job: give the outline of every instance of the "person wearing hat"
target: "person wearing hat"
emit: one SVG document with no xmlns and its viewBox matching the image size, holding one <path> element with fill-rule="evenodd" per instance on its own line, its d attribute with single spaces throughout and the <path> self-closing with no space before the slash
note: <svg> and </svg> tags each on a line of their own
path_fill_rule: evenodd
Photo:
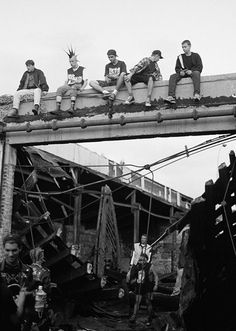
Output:
<svg viewBox="0 0 236 331">
<path fill-rule="evenodd" d="M 200 101 L 200 75 L 202 71 L 203 67 L 201 58 L 198 53 L 191 52 L 191 42 L 188 40 L 184 40 L 182 43 L 182 49 L 185 52 L 177 57 L 175 69 L 176 73 L 171 75 L 169 81 L 168 97 L 164 99 L 167 103 L 175 104 L 176 102 L 175 96 L 176 86 L 179 81 L 183 78 L 189 77 L 193 80 L 194 90 L 194 97 L 195 101 Z"/>
<path fill-rule="evenodd" d="M 105 66 L 105 73 L 104 75 L 105 79 L 103 80 L 98 80 L 90 81 L 89 85 L 94 89 L 99 92 L 104 94 L 104 99 L 108 99 L 108 98 L 113 101 L 114 101 L 118 92 L 120 88 L 124 83 L 124 77 L 127 72 L 126 65 L 124 61 L 121 61 L 117 59 L 117 55 L 116 50 L 112 49 L 111 49 L 107 51 L 107 55 L 110 62 Z M 111 93 L 105 88 L 109 86 L 115 86 L 115 88 L 112 93 Z"/>
<path fill-rule="evenodd" d="M 67 80 L 64 85 L 61 86 L 57 89 L 56 94 L 56 110 L 50 111 L 51 114 L 56 114 L 61 110 L 61 106 L 62 96 L 66 94 L 67 92 L 70 96 L 71 102 L 71 106 L 69 110 L 67 111 L 71 114 L 73 114 L 75 110 L 75 105 L 76 99 L 78 92 L 82 92 L 85 88 L 87 84 L 87 80 L 84 80 L 83 75 L 84 67 L 79 65 L 78 62 L 77 56 L 75 53 L 75 49 L 74 51 L 72 47 L 65 53 L 68 55 L 70 64 L 71 66 L 67 71 Z"/>
<path fill-rule="evenodd" d="M 8 113 L 8 116 L 17 116 L 20 103 L 22 97 L 26 95 L 34 95 L 34 107 L 32 110 L 33 114 L 36 115 L 38 114 L 41 96 L 41 94 L 46 95 L 49 89 L 44 73 L 40 70 L 35 68 L 35 64 L 33 60 L 26 60 L 25 64 L 27 68 L 22 77 L 17 91 L 14 96 L 13 101 L 13 107 L 12 111 Z"/>
<path fill-rule="evenodd" d="M 132 90 L 132 85 L 141 82 L 145 83 L 148 87 L 147 88 L 147 98 L 144 106 L 151 107 L 151 96 L 153 88 L 154 81 L 162 80 L 162 76 L 157 62 L 161 59 L 163 59 L 162 55 L 160 50 L 154 50 L 150 57 L 145 57 L 136 65 L 131 69 L 129 74 L 124 77 L 125 83 L 128 90 L 129 96 L 125 103 L 126 104 L 131 104 L 135 101 Z"/>
</svg>

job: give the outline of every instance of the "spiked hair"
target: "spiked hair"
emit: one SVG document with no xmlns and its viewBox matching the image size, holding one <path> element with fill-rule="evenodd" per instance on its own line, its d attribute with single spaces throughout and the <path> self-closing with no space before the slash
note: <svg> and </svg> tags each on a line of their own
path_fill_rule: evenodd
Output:
<svg viewBox="0 0 236 331">
<path fill-rule="evenodd" d="M 71 45 L 70 48 L 68 46 L 68 51 L 65 51 L 66 53 L 69 57 L 70 60 L 73 56 L 77 56 L 75 53 L 75 49 L 71 48 L 73 47 Z"/>
</svg>

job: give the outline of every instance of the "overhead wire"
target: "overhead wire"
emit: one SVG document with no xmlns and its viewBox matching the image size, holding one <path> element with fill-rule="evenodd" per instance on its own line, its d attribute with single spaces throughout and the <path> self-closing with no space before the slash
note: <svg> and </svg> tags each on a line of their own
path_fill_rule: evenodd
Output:
<svg viewBox="0 0 236 331">
<path fill-rule="evenodd" d="M 186 158 L 186 155 L 179 158 L 161 166 L 156 168 L 152 171 L 151 170 L 148 172 L 153 174 L 156 171 L 161 169 L 167 166 L 183 159 Z M 90 206 L 100 200 L 99 199 L 98 197 L 97 199 L 82 207 L 82 209 L 84 209 Z M 123 186 L 120 186 L 120 187 L 112 191 L 112 195 L 113 194 L 119 190 L 123 188 Z M 207 146 L 203 149 L 204 152 L 206 150 L 213 147 L 211 146 Z M 222 144 L 222 141 L 215 143 L 214 147 L 219 145 Z M 223 140 L 228 139 L 229 139 L 228 135 L 224 135 L 226 136 L 223 136 Z M 192 155 L 196 154 L 201 152 L 202 150 L 201 151 L 196 151 L 191 154 Z M 236 140 L 236 135 L 233 135 L 233 137 L 231 137 L 231 139 Z M 149 174 L 145 174 L 141 176 L 139 177 L 141 178 L 148 175 Z M 152 182 L 152 188 L 153 186 L 153 180 Z M 132 180 L 135 181 L 136 179 Z M 131 184 L 132 182 L 128 183 Z M 211 139 L 210 141 L 212 141 Z M 202 145 L 201 143 L 200 145 Z M 199 146 L 198 144 L 197 146 Z"/>
<path fill-rule="evenodd" d="M 182 151 L 156 161 L 150 164 L 146 164 L 137 170 L 131 170 L 130 172 L 113 177 L 103 179 L 75 187 L 62 191 L 40 192 L 26 191 L 24 192 L 29 193 L 47 195 L 59 195 L 68 193 L 79 189 L 83 189 L 90 186 L 98 184 L 104 183 L 111 180 L 116 180 L 129 175 L 133 175 L 140 172 L 144 170 L 148 170 L 156 165 L 166 162 L 173 159 L 178 158 L 174 161 L 172 161 L 160 167 L 155 169 L 155 171 L 164 167 L 181 159 L 183 159 L 192 155 L 197 154 L 197 152 L 203 151 L 216 146 L 230 140 L 236 140 L 236 135 L 225 135 L 220 137 L 212 140 L 206 141 L 202 143 L 188 149 L 188 153 L 186 155 L 186 148 Z M 16 187 L 14 188 L 19 191 L 25 191 L 21 189 Z"/>
<path fill-rule="evenodd" d="M 165 158 L 157 161 L 149 165 L 145 165 L 141 167 L 141 169 L 117 176 L 112 178 L 100 180 L 89 184 L 90 185 L 95 185 L 95 183 L 99 183 L 121 178 L 129 175 L 133 175 L 140 172 L 144 170 L 148 170 L 148 173 L 152 173 L 152 186 L 150 198 L 149 203 L 148 220 L 147 225 L 147 236 L 149 232 L 151 209 L 153 190 L 154 176 L 154 172 L 163 168 L 192 155 L 199 153 L 222 144 L 222 142 L 227 142 L 236 140 L 236 135 L 224 135 L 197 145 L 191 148 L 186 151 L 186 145 L 185 150 Z M 226 212 L 224 205 L 223 208 L 229 233 L 231 242 L 233 247 L 234 253 L 236 256 L 236 250 L 232 236 Z M 173 160 L 163 165 L 152 170 L 150 168 L 156 165 L 171 159 Z M 84 209 L 100 200 L 100 197 L 81 208 Z M 75 188 L 60 192 L 54 192 L 52 193 L 61 194 L 72 191 L 79 188 Z M 50 195 L 51 192 L 35 192 L 41 195 L 43 194 Z M 31 191 L 27 191 L 25 186 L 25 190 L 22 190 L 27 197 L 27 193 L 35 193 Z M 123 188 L 123 186 L 121 186 L 116 189 L 112 191 L 112 194 Z M 134 177 L 133 180 L 129 181 L 129 184 L 133 184 L 131 183 L 138 179 Z M 19 162 L 19 166 L 21 171 L 21 175 L 23 176 L 22 167 Z M 34 248 L 33 234 L 31 233 L 32 240 L 32 244 Z M 147 174 L 143 174 L 139 178 L 149 175 Z M 85 185 L 81 187 L 88 186 Z M 181 157 L 177 156 L 181 155 Z"/>
</svg>

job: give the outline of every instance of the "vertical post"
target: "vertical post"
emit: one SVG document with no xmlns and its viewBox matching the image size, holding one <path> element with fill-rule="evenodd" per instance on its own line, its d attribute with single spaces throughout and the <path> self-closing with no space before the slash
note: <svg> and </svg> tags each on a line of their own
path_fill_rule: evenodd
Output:
<svg viewBox="0 0 236 331">
<path fill-rule="evenodd" d="M 140 205 L 136 203 L 136 193 L 135 189 L 132 193 L 131 198 L 131 206 L 132 204 L 131 210 L 134 216 L 134 235 L 133 237 L 134 243 L 139 241 L 139 232 L 140 216 L 140 212 L 138 206 Z"/>
<path fill-rule="evenodd" d="M 4 141 L 0 141 L 0 172 L 1 170 L 0 177 L 0 258 L 2 255 L 2 239 L 6 233 L 12 232 L 11 231 L 13 200 L 14 181 L 14 177 L 16 162 L 16 149 L 11 146 Z"/>
<path fill-rule="evenodd" d="M 171 236 L 172 236 L 172 241 L 171 239 L 172 243 L 171 256 L 171 272 L 174 272 L 175 267 L 176 253 L 175 254 L 176 250 L 176 231 L 174 231 Z M 170 215 L 171 223 L 173 222 L 172 220 L 174 213 L 174 208 L 172 205 L 170 208 Z"/>
<path fill-rule="evenodd" d="M 79 244 L 79 240 L 81 221 L 81 212 L 82 198 L 82 194 L 80 191 L 77 196 L 74 199 L 74 222 L 73 220 L 74 230 L 73 243 L 74 245 L 78 245 Z M 74 180 L 75 186 L 78 186 L 78 177 L 79 171 L 77 167 L 75 170 L 74 168 Z"/>
</svg>

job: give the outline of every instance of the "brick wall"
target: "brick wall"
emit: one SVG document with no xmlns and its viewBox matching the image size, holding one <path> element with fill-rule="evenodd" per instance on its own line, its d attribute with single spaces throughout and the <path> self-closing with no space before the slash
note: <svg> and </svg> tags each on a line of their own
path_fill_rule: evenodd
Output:
<svg viewBox="0 0 236 331">
<path fill-rule="evenodd" d="M 5 146 L 3 143 L 0 145 L 1 153 L 1 158 L 0 162 L 2 165 L 2 159 L 4 154 L 4 166 L 1 170 L 1 187 L 0 210 L 0 260 L 3 254 L 2 239 L 6 234 L 11 232 L 12 214 L 13 200 L 14 178 L 15 169 L 16 161 L 16 150 L 12 147 L 6 144 Z M 4 147 L 5 149 L 4 153 L 3 152 Z"/>
</svg>

